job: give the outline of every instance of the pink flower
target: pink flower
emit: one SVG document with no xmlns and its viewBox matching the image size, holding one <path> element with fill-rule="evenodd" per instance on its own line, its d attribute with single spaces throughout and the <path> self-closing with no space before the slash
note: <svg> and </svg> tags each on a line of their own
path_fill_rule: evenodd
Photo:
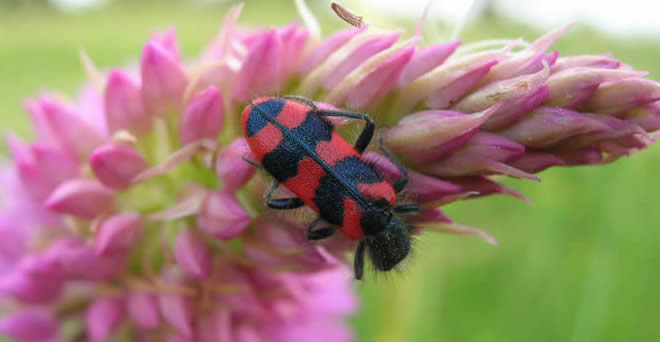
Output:
<svg viewBox="0 0 660 342">
<path fill-rule="evenodd" d="M 352 335 L 344 320 L 357 310 L 346 255 L 357 243 L 340 234 L 318 244 L 305 240 L 306 214 L 275 214 L 265 207 L 263 197 L 269 186 L 248 161 L 256 161 L 240 131 L 239 113 L 255 96 L 288 93 L 309 97 L 319 108 L 365 110 L 388 129 L 381 130 L 385 146 L 406 164 L 410 180 L 406 192 L 425 209 L 409 220 L 415 234 L 424 230 L 481 237 L 491 244 L 497 241 L 487 233 L 452 220 L 441 207 L 454 201 L 504 193 L 526 201 L 521 194 L 494 181 L 500 175 L 539 180 L 535 174 L 552 166 L 603 164 L 646 148 L 656 139 L 648 134 L 660 128 L 660 85 L 609 56 L 561 56 L 549 47 L 566 29 L 551 32 L 529 45 L 514 51 L 515 42 L 498 49 L 456 55 L 460 42 L 443 42 L 422 46 L 420 36 L 400 42 L 401 32 L 376 31 L 370 28 L 347 29 L 320 41 L 310 14 L 303 15 L 306 26 L 296 22 L 281 28 L 247 29 L 237 26 L 241 5 L 231 8 L 219 34 L 197 58 L 182 62 L 175 30 L 155 34 L 144 46 L 138 70 L 113 69 L 96 75 L 100 90 L 85 84 L 76 102 L 42 94 L 24 104 L 34 126 L 35 140 L 27 143 L 11 135 L 6 139 L 12 162 L 0 169 L 0 188 L 4 199 L 0 211 L 0 333 L 22 341 L 93 340 L 116 339 L 119 332 L 141 341 L 349 341 Z M 377 167 L 388 182 L 400 177 L 400 172 L 378 152 L 366 152 L 363 158 Z M 333 126 L 347 124 L 341 120 L 331 120 Z M 85 324 L 69 325 L 72 318 Z"/>
</svg>

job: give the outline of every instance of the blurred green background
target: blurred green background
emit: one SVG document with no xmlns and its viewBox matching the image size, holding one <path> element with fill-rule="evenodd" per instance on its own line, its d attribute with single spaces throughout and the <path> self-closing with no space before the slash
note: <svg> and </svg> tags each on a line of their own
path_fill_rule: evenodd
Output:
<svg viewBox="0 0 660 342">
<path fill-rule="evenodd" d="M 659 231 L 660 211 L 655 199 L 660 189 L 660 146 L 656 145 L 629 158 L 602 167 L 554 168 L 541 174 L 542 183 L 505 179 L 504 183 L 527 195 L 534 202 L 532 206 L 505 196 L 466 201 L 447 207 L 447 211 L 456 221 L 485 229 L 497 237 L 500 245 L 495 248 L 475 238 L 427 234 L 418 239 L 416 255 L 408 270 L 390 277 L 375 278 L 357 285 L 364 300 L 359 314 L 352 319 L 358 341 L 643 341 L 660 340 L 656 324 L 660 323 L 660 273 Z M 187 57 L 194 57 L 218 29 L 226 6 L 173 1 L 117 2 L 102 8 L 72 13 L 60 13 L 33 2 L 0 0 L 0 126 L 6 131 L 12 130 L 28 137 L 30 128 L 21 108 L 22 99 L 45 89 L 58 89 L 69 95 L 74 95 L 85 76 L 77 58 L 81 47 L 103 68 L 134 63 L 151 32 L 173 26 L 177 28 L 182 50 Z M 617 58 L 641 70 L 648 70 L 652 79 L 660 79 L 660 40 L 629 39 L 619 40 L 611 39 L 578 24 L 554 46 L 562 55 L 612 53 Z M 460 38 L 467 42 L 479 39 L 523 37 L 530 41 L 542 34 L 527 27 L 487 14 L 475 21 Z M 282 25 L 298 17 L 290 1 L 247 1 L 241 22 L 250 25 Z M 328 8 L 319 4 L 313 9 L 326 17 L 325 33 L 345 25 L 330 16 Z M 390 27 L 415 24 L 393 19 Z"/>
</svg>

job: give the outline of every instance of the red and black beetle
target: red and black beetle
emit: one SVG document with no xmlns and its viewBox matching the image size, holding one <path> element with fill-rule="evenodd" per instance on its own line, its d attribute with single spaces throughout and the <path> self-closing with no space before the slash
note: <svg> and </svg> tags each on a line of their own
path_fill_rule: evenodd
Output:
<svg viewBox="0 0 660 342">
<path fill-rule="evenodd" d="M 329 237 L 338 229 L 349 238 L 360 241 L 355 254 L 354 269 L 356 279 L 362 279 L 365 247 L 375 268 L 380 271 L 389 271 L 409 254 L 411 247 L 411 227 L 394 214 L 416 213 L 420 208 L 414 204 L 395 205 L 396 195 L 407 185 L 408 177 L 405 168 L 380 143 L 380 150 L 400 171 L 402 177 L 393 184 L 384 181 L 374 166 L 361 157 L 374 135 L 375 125 L 371 118 L 364 114 L 320 109 L 311 101 L 303 97 L 286 97 L 261 97 L 250 103 L 242 113 L 242 124 L 248 144 L 263 168 L 275 178 L 276 182 L 266 196 L 267 205 L 274 209 L 292 209 L 307 205 L 320 215 L 308 226 L 306 233 L 308 240 L 319 240 Z M 325 118 L 334 116 L 362 120 L 367 123 L 353 147 L 335 131 L 333 125 Z M 281 184 L 298 197 L 273 199 L 272 193 Z M 314 228 L 322 220 L 330 224 L 326 227 Z"/>
</svg>

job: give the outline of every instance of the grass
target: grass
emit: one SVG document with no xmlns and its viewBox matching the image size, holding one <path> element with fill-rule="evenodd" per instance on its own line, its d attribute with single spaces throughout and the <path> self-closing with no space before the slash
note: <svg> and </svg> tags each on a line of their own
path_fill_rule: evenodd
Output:
<svg viewBox="0 0 660 342">
<path fill-rule="evenodd" d="M 353 319 L 359 341 L 585 341 L 657 340 L 660 336 L 655 327 L 660 317 L 660 295 L 656 288 L 660 281 L 659 229 L 660 213 L 655 196 L 660 189 L 660 147 L 654 146 L 630 158 L 603 167 L 557 168 L 540 174 L 543 184 L 506 179 L 504 183 L 522 192 L 535 202 L 533 206 L 502 196 L 462 202 L 448 207 L 447 211 L 457 221 L 486 229 L 498 238 L 500 245 L 494 248 L 474 238 L 426 234 L 419 239 L 416 255 L 407 271 L 384 279 L 372 279 L 358 286 L 364 300 L 360 314 Z M 0 14 L 0 127 L 29 135 L 29 125 L 21 110 L 21 100 L 43 89 L 58 89 L 73 95 L 84 76 L 78 61 L 78 49 L 82 47 L 103 68 L 133 62 L 153 30 L 177 26 L 184 56 L 194 56 L 216 31 L 222 18 L 223 8 L 169 2 L 165 5 L 124 5 L 78 14 L 60 14 L 41 9 L 19 10 Z M 638 69 L 650 71 L 650 78 L 660 79 L 660 45 L 658 41 L 608 39 L 589 29 L 577 26 L 554 46 L 564 55 L 609 52 Z M 484 19 L 465 33 L 464 40 L 522 36 L 531 41 L 540 33 L 520 25 L 491 18 Z M 282 25 L 296 17 L 289 4 L 259 2 L 259 6 L 248 3 L 243 23 Z M 266 16 L 274 11 L 284 15 Z"/>
</svg>

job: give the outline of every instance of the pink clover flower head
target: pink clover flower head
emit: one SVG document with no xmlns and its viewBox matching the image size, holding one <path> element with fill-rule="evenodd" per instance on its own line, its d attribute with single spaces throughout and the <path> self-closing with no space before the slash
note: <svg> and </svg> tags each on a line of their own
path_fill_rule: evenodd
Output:
<svg viewBox="0 0 660 342">
<path fill-rule="evenodd" d="M 219 33 L 195 59 L 182 60 L 175 30 L 154 34 L 143 48 L 138 70 L 92 70 L 97 79 L 84 86 L 77 101 L 43 94 L 25 102 L 25 108 L 34 126 L 35 140 L 26 142 L 14 136 L 6 137 L 11 161 L 0 169 L 0 333 L 20 341 L 103 340 L 186 341 L 349 341 L 352 335 L 344 321 L 358 309 L 346 255 L 355 249 L 356 242 L 340 234 L 320 243 L 305 240 L 306 215 L 275 214 L 262 201 L 267 185 L 246 160 L 255 160 L 240 130 L 240 111 L 258 95 L 290 94 L 308 97 L 321 108 L 368 112 L 384 129 L 379 131 L 387 148 L 407 166 L 410 179 L 405 195 L 423 208 L 409 222 L 417 233 L 423 230 L 480 237 L 494 244 L 494 238 L 483 231 L 460 224 L 445 214 L 441 206 L 460 200 L 502 193 L 527 201 L 523 195 L 494 181 L 502 175 L 539 181 L 537 173 L 549 167 L 606 164 L 645 148 L 656 140 L 651 132 L 660 129 L 660 85 L 610 56 L 564 56 L 550 48 L 566 29 L 556 30 L 517 50 L 515 41 L 498 49 L 462 49 L 459 40 L 422 45 L 418 34 L 408 40 L 406 33 L 377 31 L 367 27 L 346 29 L 321 40 L 315 19 L 303 10 L 303 20 L 280 28 L 248 29 L 237 26 L 242 4 L 229 10 Z M 362 157 L 378 167 L 386 181 L 397 179 L 401 173 L 375 149 Z M 343 120 L 332 120 L 334 126 L 351 125 Z"/>
</svg>

